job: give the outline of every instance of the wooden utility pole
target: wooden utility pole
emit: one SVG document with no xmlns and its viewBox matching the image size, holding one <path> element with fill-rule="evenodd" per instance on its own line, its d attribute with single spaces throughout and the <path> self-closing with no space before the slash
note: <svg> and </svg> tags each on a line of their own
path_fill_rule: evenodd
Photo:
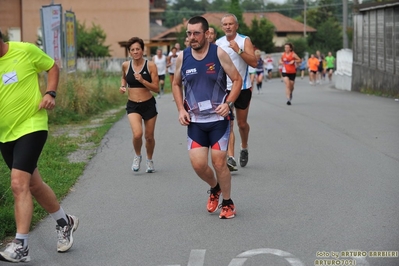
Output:
<svg viewBox="0 0 399 266">
<path fill-rule="evenodd" d="M 304 38 L 306 38 L 306 23 L 307 25 L 306 18 L 307 9 L 306 2 L 307 0 L 304 0 Z"/>
</svg>

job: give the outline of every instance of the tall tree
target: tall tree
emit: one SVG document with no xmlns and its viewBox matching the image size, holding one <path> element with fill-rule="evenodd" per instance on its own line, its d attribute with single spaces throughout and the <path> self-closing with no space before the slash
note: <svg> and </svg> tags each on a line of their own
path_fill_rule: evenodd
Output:
<svg viewBox="0 0 399 266">
<path fill-rule="evenodd" d="M 249 31 L 249 30 L 248 26 L 244 23 L 243 14 L 243 10 L 242 10 L 240 5 L 239 0 L 231 0 L 230 6 L 229 7 L 228 12 L 235 15 L 237 18 L 239 26 L 239 32 L 245 35 L 248 35 Z"/>
<path fill-rule="evenodd" d="M 248 35 L 250 37 L 253 44 L 256 48 L 262 51 L 264 51 L 268 53 L 275 51 L 274 50 L 275 45 L 273 41 L 274 31 L 274 26 L 271 22 L 264 18 L 263 18 L 259 20 L 255 17 L 252 21 L 251 26 L 249 30 Z"/>
<path fill-rule="evenodd" d="M 93 23 L 90 29 L 86 28 L 85 22 L 82 24 L 77 21 L 77 57 L 101 57 L 110 56 L 109 49 L 110 45 L 105 45 L 106 35 L 104 31 L 100 26 Z"/>
</svg>

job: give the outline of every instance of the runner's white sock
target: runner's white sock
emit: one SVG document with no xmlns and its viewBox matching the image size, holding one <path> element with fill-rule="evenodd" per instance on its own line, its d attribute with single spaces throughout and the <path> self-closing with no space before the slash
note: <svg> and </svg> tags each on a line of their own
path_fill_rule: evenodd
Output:
<svg viewBox="0 0 399 266">
<path fill-rule="evenodd" d="M 56 221 L 58 225 L 62 227 L 66 226 L 69 222 L 69 221 L 62 207 L 60 207 L 60 208 L 57 212 L 51 213 L 50 214 L 55 221 Z"/>
<path fill-rule="evenodd" d="M 15 238 L 20 241 L 21 241 L 24 248 L 28 246 L 28 240 L 29 234 L 22 234 L 16 233 L 16 234 Z"/>
</svg>

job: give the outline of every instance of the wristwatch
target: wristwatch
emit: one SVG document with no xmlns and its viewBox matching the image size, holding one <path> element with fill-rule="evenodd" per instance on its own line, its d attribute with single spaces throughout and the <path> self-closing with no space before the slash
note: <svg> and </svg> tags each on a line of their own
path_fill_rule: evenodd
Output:
<svg viewBox="0 0 399 266">
<path fill-rule="evenodd" d="M 226 102 L 228 105 L 231 110 L 234 106 L 234 103 L 229 101 L 226 101 Z"/>
<path fill-rule="evenodd" d="M 237 53 L 239 55 L 241 55 L 244 51 L 240 48 Z"/>
<path fill-rule="evenodd" d="M 54 98 L 56 98 L 56 91 L 48 91 L 44 93 L 46 94 L 44 95 L 48 94 Z"/>
</svg>

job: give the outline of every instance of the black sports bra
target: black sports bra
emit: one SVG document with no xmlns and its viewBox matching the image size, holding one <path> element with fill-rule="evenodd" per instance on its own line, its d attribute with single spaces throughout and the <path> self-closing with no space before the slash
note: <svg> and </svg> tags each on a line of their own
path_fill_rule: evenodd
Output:
<svg viewBox="0 0 399 266">
<path fill-rule="evenodd" d="M 146 88 L 144 85 L 137 80 L 135 79 L 134 74 L 135 73 L 132 66 L 132 59 L 129 64 L 128 72 L 127 73 L 125 78 L 128 86 L 130 88 Z M 138 72 L 142 75 L 143 79 L 149 82 L 152 82 L 152 79 L 147 66 L 147 60 L 145 60 L 145 62 L 140 72 Z"/>
</svg>

